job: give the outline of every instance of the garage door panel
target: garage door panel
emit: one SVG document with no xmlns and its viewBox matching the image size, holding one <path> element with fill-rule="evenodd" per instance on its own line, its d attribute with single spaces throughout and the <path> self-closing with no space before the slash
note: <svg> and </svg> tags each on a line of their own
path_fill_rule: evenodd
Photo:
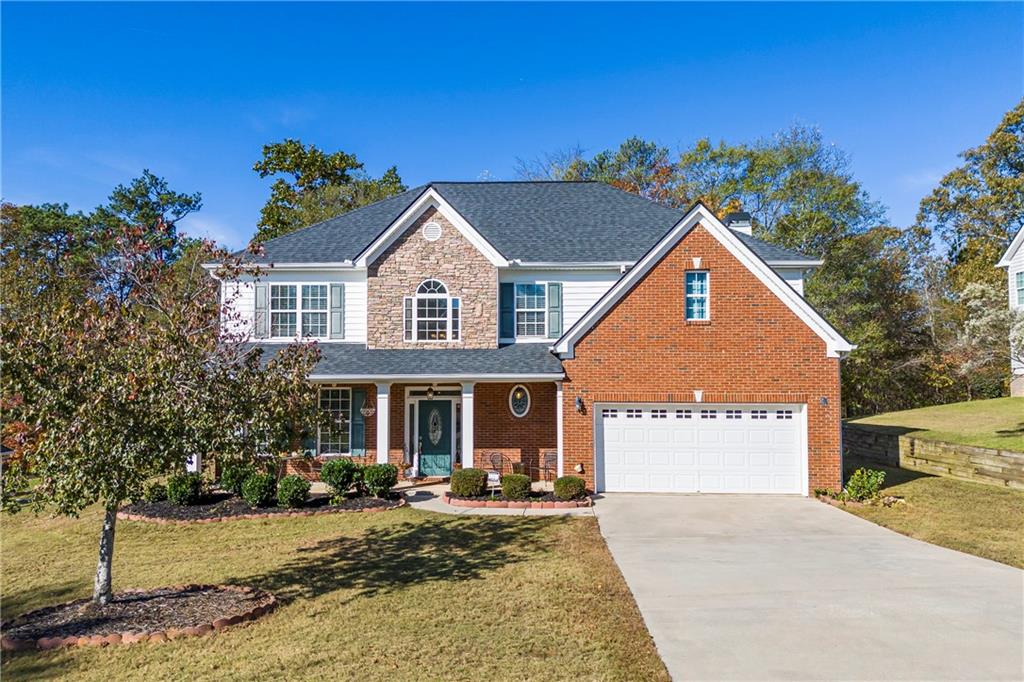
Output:
<svg viewBox="0 0 1024 682">
<path fill-rule="evenodd" d="M 603 408 L 598 422 L 599 486 L 608 491 L 661 492 L 785 493 L 802 493 L 806 470 L 802 445 L 804 437 L 800 405 L 737 405 L 695 406 L 622 404 Z"/>
</svg>

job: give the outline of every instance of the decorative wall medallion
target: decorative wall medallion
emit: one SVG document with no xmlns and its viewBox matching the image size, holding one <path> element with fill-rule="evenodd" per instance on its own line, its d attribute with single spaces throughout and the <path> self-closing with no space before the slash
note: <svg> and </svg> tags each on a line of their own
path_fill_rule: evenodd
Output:
<svg viewBox="0 0 1024 682">
<path fill-rule="evenodd" d="M 438 409 L 434 408 L 431 412 L 428 419 L 428 425 L 429 429 L 428 436 L 430 441 L 434 446 L 438 445 L 442 436 L 442 428 L 441 417 Z"/>
</svg>

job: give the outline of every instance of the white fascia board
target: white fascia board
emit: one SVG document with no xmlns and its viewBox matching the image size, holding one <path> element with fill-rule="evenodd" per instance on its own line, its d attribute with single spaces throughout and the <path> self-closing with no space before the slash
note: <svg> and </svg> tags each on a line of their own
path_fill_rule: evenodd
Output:
<svg viewBox="0 0 1024 682">
<path fill-rule="evenodd" d="M 824 264 L 824 260 L 800 260 L 796 261 L 774 260 L 765 261 L 770 267 L 792 268 L 811 269 L 822 266 Z"/>
<path fill-rule="evenodd" d="M 517 259 L 509 260 L 509 268 L 538 269 L 601 269 L 618 270 L 624 267 L 632 267 L 633 261 L 598 262 L 536 262 L 524 261 Z"/>
<path fill-rule="evenodd" d="M 536 373 L 532 374 L 516 373 L 507 373 L 503 374 L 450 374 L 424 375 L 418 374 L 360 374 L 342 375 L 310 374 L 309 380 L 323 382 L 330 381 L 373 382 L 422 382 L 473 381 L 477 382 L 540 381 L 555 381 L 564 379 L 564 373 Z"/>
<path fill-rule="evenodd" d="M 429 208 L 436 208 L 476 248 L 496 267 L 508 267 L 508 261 L 431 186 L 411 205 L 380 235 L 358 255 L 355 261 L 356 267 L 366 267 L 371 263 L 397 239 L 404 233 L 407 228 Z"/>
<path fill-rule="evenodd" d="M 277 271 L 298 270 L 334 269 L 335 268 L 354 269 L 356 266 L 349 260 L 338 262 L 318 262 L 296 263 L 247 263 L 240 265 L 244 269 L 252 270 L 259 269 L 272 269 Z M 221 263 L 206 263 L 201 266 L 206 270 L 212 271 L 223 266 Z"/>
<path fill-rule="evenodd" d="M 1000 260 L 997 264 L 997 267 L 1008 267 L 1018 251 L 1024 243 L 1024 227 L 1018 230 L 1018 231 Z"/>
<path fill-rule="evenodd" d="M 697 204 L 627 273 L 594 304 L 554 345 L 555 352 L 572 357 L 575 343 L 631 289 L 633 285 L 653 269 L 672 248 L 696 225 L 701 224 L 736 258 L 744 265 L 826 343 L 828 357 L 837 357 L 855 348 L 779 276 L 769 265 L 746 246 L 710 211 L 702 204 Z"/>
</svg>

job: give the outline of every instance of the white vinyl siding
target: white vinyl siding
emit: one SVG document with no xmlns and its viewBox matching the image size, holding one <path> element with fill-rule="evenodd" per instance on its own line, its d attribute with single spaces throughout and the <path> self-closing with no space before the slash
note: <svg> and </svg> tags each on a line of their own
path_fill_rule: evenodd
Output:
<svg viewBox="0 0 1024 682">
<path fill-rule="evenodd" d="M 297 298 L 302 296 L 301 285 L 308 284 L 325 286 L 329 307 L 330 284 L 339 283 L 345 286 L 344 307 L 344 340 L 332 340 L 327 335 L 318 339 L 320 343 L 337 342 L 365 343 L 367 335 L 367 287 L 365 271 L 339 270 L 324 270 L 301 272 L 267 271 L 259 280 L 259 284 L 267 286 L 268 303 L 270 298 L 270 287 L 276 283 L 295 285 Z M 252 332 L 255 308 L 255 283 L 250 280 L 225 283 L 222 287 L 222 304 L 231 304 L 233 310 L 224 314 L 225 325 L 231 334 L 245 331 Z M 266 339 L 279 342 L 285 338 Z M 311 324 L 318 321 L 310 319 Z"/>
<path fill-rule="evenodd" d="M 562 284 L 563 332 L 569 329 L 621 276 L 618 267 L 598 270 L 549 270 L 519 269 L 501 270 L 499 277 L 500 282 L 523 283 L 557 282 Z M 539 340 L 550 341 L 544 338 Z M 514 339 L 504 339 L 510 341 Z"/>
</svg>

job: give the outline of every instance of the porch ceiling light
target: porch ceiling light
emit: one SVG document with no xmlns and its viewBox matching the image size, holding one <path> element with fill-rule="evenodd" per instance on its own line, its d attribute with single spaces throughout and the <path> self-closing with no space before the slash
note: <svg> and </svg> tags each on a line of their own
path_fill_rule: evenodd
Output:
<svg viewBox="0 0 1024 682">
<path fill-rule="evenodd" d="M 427 397 L 429 398 L 433 398 L 435 394 L 435 391 L 433 386 L 429 386 L 426 392 Z"/>
</svg>

